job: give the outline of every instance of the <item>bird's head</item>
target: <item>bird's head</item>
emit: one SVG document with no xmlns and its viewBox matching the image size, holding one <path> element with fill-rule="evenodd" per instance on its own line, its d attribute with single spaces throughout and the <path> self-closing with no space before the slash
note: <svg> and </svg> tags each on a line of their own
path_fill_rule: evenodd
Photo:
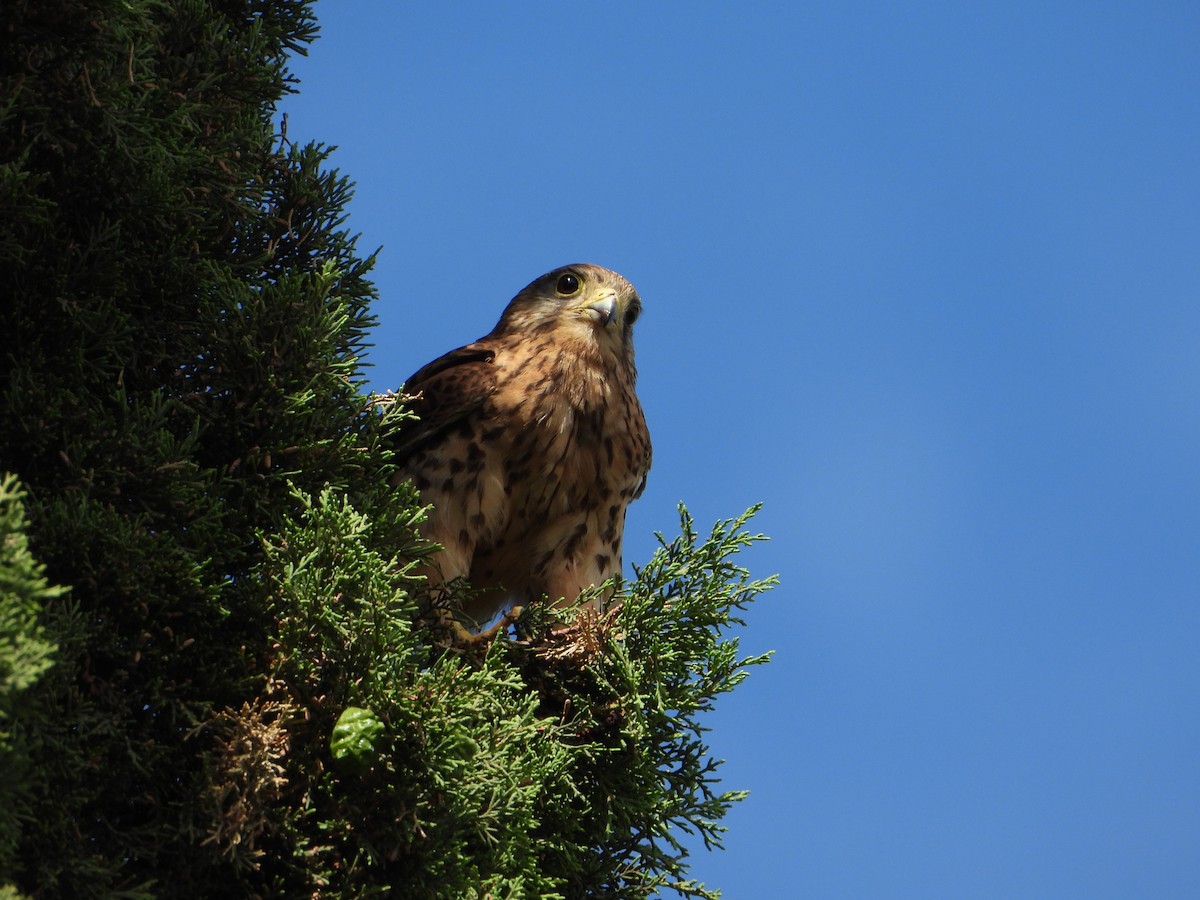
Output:
<svg viewBox="0 0 1200 900">
<path fill-rule="evenodd" d="M 574 264 L 557 269 L 535 280 L 510 301 L 496 328 L 496 332 L 525 335 L 554 331 L 561 339 L 574 339 L 588 346 L 613 354 L 633 365 L 632 328 L 641 311 L 641 299 L 632 285 L 616 272 L 592 264 Z"/>
</svg>

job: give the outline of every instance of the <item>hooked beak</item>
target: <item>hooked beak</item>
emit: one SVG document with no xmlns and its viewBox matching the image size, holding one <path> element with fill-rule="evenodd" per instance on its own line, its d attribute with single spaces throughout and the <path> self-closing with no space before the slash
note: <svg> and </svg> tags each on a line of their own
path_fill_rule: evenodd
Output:
<svg viewBox="0 0 1200 900">
<path fill-rule="evenodd" d="M 617 312 L 618 306 L 616 295 L 610 292 L 587 304 L 585 308 L 586 313 L 602 325 L 606 325 L 613 319 Z"/>
</svg>

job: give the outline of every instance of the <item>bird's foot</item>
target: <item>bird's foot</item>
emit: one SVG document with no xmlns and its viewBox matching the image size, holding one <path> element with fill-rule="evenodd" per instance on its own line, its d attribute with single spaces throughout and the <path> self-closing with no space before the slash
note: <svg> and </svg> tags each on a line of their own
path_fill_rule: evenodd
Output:
<svg viewBox="0 0 1200 900">
<path fill-rule="evenodd" d="M 505 632 L 514 624 L 521 614 L 523 607 L 517 606 L 504 613 L 495 624 L 477 633 L 471 631 L 455 619 L 447 623 L 451 633 L 453 644 L 463 648 L 474 649 L 493 642 L 497 637 Z"/>
</svg>

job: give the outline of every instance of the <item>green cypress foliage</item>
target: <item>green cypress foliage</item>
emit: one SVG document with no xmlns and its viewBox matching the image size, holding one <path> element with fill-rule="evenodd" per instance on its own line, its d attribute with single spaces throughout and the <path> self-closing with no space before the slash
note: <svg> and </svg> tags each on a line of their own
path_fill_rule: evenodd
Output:
<svg viewBox="0 0 1200 900">
<path fill-rule="evenodd" d="M 29 552 L 21 491 L 15 477 L 10 474 L 0 477 L 0 771 L 5 775 L 0 781 L 0 808 L 9 812 L 0 818 L 0 859 L 7 863 L 14 858 L 20 835 L 20 822 L 29 816 L 28 796 L 23 789 L 30 779 L 31 753 L 36 749 L 36 737 L 25 725 L 38 712 L 27 704 L 27 689 L 37 682 L 53 662 L 54 646 L 37 620 L 40 609 L 60 596 L 64 592 L 47 584 L 42 569 Z"/>
<path fill-rule="evenodd" d="M 619 590 L 624 605 L 609 616 L 531 609 L 511 636 L 476 654 L 448 650 L 420 623 L 419 506 L 411 490 L 391 488 L 387 432 L 402 409 L 380 406 L 363 388 L 360 358 L 371 325 L 369 267 L 343 223 L 350 184 L 328 168 L 326 148 L 294 145 L 275 126 L 275 105 L 290 87 L 284 63 L 316 34 L 310 4 L 296 0 L 12 0 L 0 5 L 0 473 L 0 512 L 0 893 L 57 897 L 102 896 L 644 896 L 665 886 L 695 897 L 710 893 L 688 879 L 682 831 L 719 846 L 721 817 L 739 793 L 719 791 L 698 717 L 764 657 L 742 658 L 726 629 L 771 580 L 754 581 L 730 559 L 752 539 L 741 516 L 700 539 L 684 512 L 681 533 Z"/>
</svg>

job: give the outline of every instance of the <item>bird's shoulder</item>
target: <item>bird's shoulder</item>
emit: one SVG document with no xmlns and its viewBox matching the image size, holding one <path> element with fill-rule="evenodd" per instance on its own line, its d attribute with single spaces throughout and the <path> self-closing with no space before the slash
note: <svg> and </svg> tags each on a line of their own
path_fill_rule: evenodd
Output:
<svg viewBox="0 0 1200 900">
<path fill-rule="evenodd" d="M 418 418 L 406 422 L 393 436 L 395 449 L 402 456 L 408 455 L 441 436 L 479 411 L 496 392 L 497 384 L 494 363 L 497 351 L 485 339 L 451 351 L 425 365 L 406 380 L 403 391 L 408 397 L 407 406 Z"/>
</svg>

